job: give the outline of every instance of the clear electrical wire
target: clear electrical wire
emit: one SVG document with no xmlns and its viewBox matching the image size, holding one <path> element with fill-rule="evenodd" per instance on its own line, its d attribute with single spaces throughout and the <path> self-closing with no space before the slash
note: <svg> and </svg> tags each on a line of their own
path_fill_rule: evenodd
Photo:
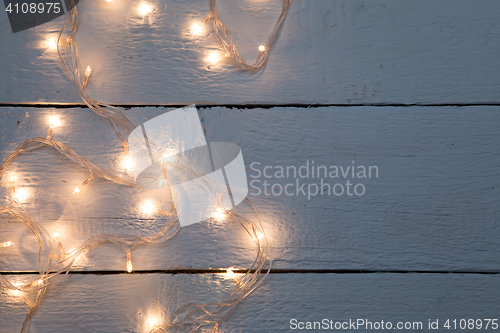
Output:
<svg viewBox="0 0 500 333">
<path fill-rule="evenodd" d="M 63 275 L 68 273 L 75 262 L 81 254 L 99 245 L 111 242 L 125 251 L 127 260 L 127 270 L 130 274 L 133 270 L 131 253 L 137 247 L 166 240 L 174 236 L 180 229 L 177 217 L 177 212 L 173 207 L 168 211 L 156 209 L 155 214 L 168 217 L 167 224 L 158 232 L 150 236 L 144 237 L 121 234 L 116 235 L 104 234 L 94 236 L 90 238 L 70 253 L 66 253 L 57 234 L 51 236 L 42 225 L 34 220 L 23 211 L 22 206 L 15 198 L 16 187 L 14 183 L 0 183 L 0 185 L 10 190 L 12 199 L 8 207 L 0 207 L 0 213 L 8 213 L 14 216 L 29 229 L 36 239 L 39 247 L 39 276 L 22 285 L 15 285 L 0 275 L 0 280 L 7 289 L 21 292 L 29 308 L 27 316 L 21 330 L 22 333 L 28 332 L 29 322 L 39 307 L 45 294 L 46 288 L 59 282 Z M 257 255 L 253 264 L 238 282 L 237 288 L 223 302 L 205 304 L 201 305 L 192 303 L 182 306 L 169 318 L 167 322 L 154 328 L 151 332 L 168 332 L 168 328 L 179 327 L 194 332 L 203 326 L 212 325 L 213 332 L 217 332 L 218 324 L 231 313 L 239 302 L 247 296 L 260 284 L 271 268 L 271 258 L 266 238 L 261 237 L 264 233 L 260 220 L 254 223 L 228 209 L 227 213 L 243 227 L 256 243 L 257 247 Z M 90 179 L 96 176 L 103 179 L 124 185 L 136 186 L 131 177 L 112 171 L 100 168 L 77 154 L 67 146 L 51 139 L 39 137 L 22 142 L 14 152 L 10 154 L 0 167 L 0 178 L 5 178 L 9 166 L 15 158 L 23 154 L 45 146 L 52 147 L 72 161 L 85 167 L 91 174 Z M 226 211 L 222 201 L 222 195 L 210 179 L 204 179 L 203 186 L 214 201 L 214 207 Z M 168 161 L 178 167 L 186 168 L 186 161 L 179 162 Z M 196 170 L 187 167 L 187 172 L 194 172 L 199 175 Z M 166 176 L 164 167 L 163 177 Z M 9 247 L 11 242 L 6 243 Z M 49 131 L 49 136 L 53 134 Z M 261 276 L 264 270 L 265 274 Z"/>
<path fill-rule="evenodd" d="M 0 207 L 0 213 L 11 214 L 32 232 L 37 241 L 39 250 L 38 260 L 39 276 L 21 285 L 13 283 L 0 274 L 0 281 L 5 288 L 20 293 L 29 308 L 20 333 L 28 333 L 29 323 L 39 307 L 47 289 L 60 281 L 71 269 L 78 257 L 88 250 L 105 243 L 113 243 L 125 251 L 127 262 L 126 271 L 133 272 L 132 251 L 137 247 L 166 240 L 173 237 L 180 229 L 177 216 L 178 212 L 173 205 L 169 211 L 155 209 L 154 213 L 167 218 L 167 223 L 161 230 L 151 236 L 143 237 L 121 234 L 114 235 L 106 234 L 97 235 L 90 238 L 70 253 L 66 253 L 57 235 L 50 235 L 44 227 L 33 219 L 22 209 L 22 205 L 16 198 L 16 189 L 14 176 L 8 176 L 7 171 L 14 159 L 21 155 L 42 147 L 51 147 L 75 163 L 88 169 L 89 176 L 83 183 L 75 188 L 73 194 L 77 195 L 84 186 L 97 177 L 109 181 L 127 186 L 136 186 L 134 179 L 128 175 L 114 171 L 100 168 L 62 143 L 52 140 L 54 126 L 51 124 L 46 138 L 38 137 L 23 142 L 6 159 L 0 166 L 0 179 L 10 178 L 7 182 L 1 182 L 0 186 L 7 188 L 11 194 L 11 202 L 5 207 Z M 167 332 L 173 328 L 193 332 L 210 325 L 212 332 L 217 332 L 220 322 L 232 313 L 237 305 L 260 285 L 271 269 L 272 260 L 267 239 L 258 214 L 249 200 L 245 199 L 255 213 L 257 221 L 253 222 L 243 216 L 225 208 L 220 192 L 212 181 L 201 176 L 201 185 L 213 201 L 214 209 L 226 212 L 246 230 L 256 244 L 257 254 L 254 263 L 237 281 L 237 287 L 224 301 L 205 304 L 188 303 L 182 306 L 164 323 L 153 328 L 150 332 Z M 69 12 L 57 40 L 58 55 L 68 78 L 72 81 L 85 104 L 95 113 L 109 120 L 117 133 L 123 145 L 125 156 L 128 160 L 128 143 L 123 137 L 138 125 L 122 110 L 109 104 L 94 101 L 85 90 L 92 70 L 87 66 L 82 79 L 76 40 L 78 27 L 78 13 L 75 5 Z M 268 58 L 269 52 L 278 37 L 291 4 L 291 0 L 284 0 L 281 13 L 265 45 L 259 47 L 260 52 L 254 64 L 249 65 L 241 58 L 225 26 L 218 17 L 216 7 L 216 0 L 209 0 L 210 12 L 200 24 L 201 25 L 212 19 L 214 30 L 222 46 L 240 69 L 254 71 L 262 69 Z M 165 162 L 200 177 L 200 174 L 185 161 L 163 161 L 163 180 L 167 184 Z M 0 248 L 14 245 L 9 240 L 0 244 Z M 233 270 L 228 270 L 228 274 L 234 275 Z M 162 156 L 156 151 L 155 155 Z"/>
<path fill-rule="evenodd" d="M 291 0 L 283 0 L 282 10 L 274 26 L 272 31 L 267 40 L 265 45 L 260 45 L 258 49 L 260 52 L 253 64 L 249 64 L 242 59 L 226 27 L 220 19 L 219 19 L 217 11 L 216 0 L 209 0 L 209 13 L 198 26 L 201 26 L 211 19 L 212 21 L 214 31 L 220 43 L 226 52 L 226 55 L 234 60 L 236 66 L 241 69 L 247 71 L 257 71 L 262 69 L 267 62 L 270 50 L 274 45 L 281 31 L 287 14 L 291 5 Z"/>
</svg>

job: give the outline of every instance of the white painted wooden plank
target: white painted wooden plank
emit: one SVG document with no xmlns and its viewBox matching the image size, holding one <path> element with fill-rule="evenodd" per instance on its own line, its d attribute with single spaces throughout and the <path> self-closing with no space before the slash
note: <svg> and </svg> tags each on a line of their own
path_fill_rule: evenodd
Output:
<svg viewBox="0 0 500 333">
<path fill-rule="evenodd" d="M 500 78 L 497 57 L 500 47 L 498 18 L 500 9 L 496 0 L 470 2 L 465 0 L 422 1 L 372 0 L 338 0 L 294 1 L 281 34 L 264 71 L 256 74 L 238 72 L 228 60 L 212 66 L 206 61 L 208 55 L 221 49 L 208 24 L 201 36 L 193 38 L 190 27 L 208 13 L 208 0 L 171 1 L 147 0 L 156 7 L 147 22 L 133 19 L 138 2 L 132 0 L 109 3 L 102 0 L 86 0 L 78 4 L 81 20 L 79 42 L 82 66 L 91 65 L 93 69 L 88 88 L 91 95 L 98 101 L 126 104 L 255 103 L 281 104 L 293 103 L 500 103 Z M 4 103 L 25 102 L 81 102 L 74 87 L 64 76 L 54 51 L 47 48 L 46 41 L 55 38 L 63 22 L 61 18 L 33 29 L 12 34 L 5 13 L 0 25 L 0 70 L 3 79 L 0 83 L 0 101 Z M 257 46 L 265 40 L 280 11 L 281 0 L 269 1 L 221 0 L 217 2 L 221 17 L 229 28 L 243 56 L 250 61 L 257 56 Z"/>
<path fill-rule="evenodd" d="M 267 181 L 282 187 L 297 180 L 259 176 L 249 165 L 258 161 L 261 172 L 265 166 L 301 166 L 314 161 L 315 165 L 358 166 L 378 166 L 379 177 L 363 180 L 348 178 L 352 183 L 363 183 L 367 190 L 363 196 L 315 195 L 308 200 L 307 195 L 256 196 L 257 189 L 251 188 L 249 197 L 260 213 L 273 250 L 275 268 L 293 269 L 457 270 L 499 271 L 499 183 L 499 134 L 497 128 L 500 115 L 497 107 L 329 107 L 306 109 L 287 108 L 245 109 L 208 108 L 199 111 L 208 141 L 234 142 L 242 148 L 249 180 Z M 57 230 L 63 237 L 63 243 L 69 250 L 97 233 L 127 233 L 146 235 L 161 227 L 139 212 L 144 199 L 154 200 L 165 209 L 170 205 L 163 192 L 123 187 L 96 180 L 77 195 L 71 195 L 73 188 L 86 178 L 86 174 L 47 148 L 20 159 L 13 167 L 21 177 L 20 185 L 26 186 L 35 196 L 26 203 L 27 210 L 50 231 Z M 211 267 L 249 266 L 254 261 L 255 249 L 251 239 L 236 222 L 207 221 L 183 228 L 171 241 L 133 251 L 134 269 L 206 268 Z M 48 116 L 53 113 L 61 114 L 62 126 L 55 129 L 54 139 L 64 142 L 98 165 L 113 169 L 119 168 L 120 146 L 108 123 L 86 109 L 59 109 L 3 108 L 1 118 L 0 150 L 2 159 L 23 140 L 46 133 Z M 36 270 L 36 250 L 33 243 L 23 243 L 23 247 L 6 248 L 0 257 L 0 270 Z M 125 254 L 111 245 L 89 252 L 77 269 L 125 269 Z M 1 236 L 19 243 L 28 233 L 2 215 Z M 143 121 L 166 112 L 164 108 L 136 108 L 128 111 L 130 115 Z M 301 185 L 319 183 L 319 179 L 299 179 Z M 345 178 L 324 180 L 332 185 L 346 182 Z"/>
<path fill-rule="evenodd" d="M 439 332 L 451 331 L 442 327 L 448 319 L 498 319 L 499 306 L 498 302 L 500 277 L 496 275 L 395 274 L 358 274 L 352 275 L 322 274 L 271 274 L 258 289 L 240 304 L 235 313 L 222 323 L 221 332 L 291 332 L 289 320 L 308 321 L 321 321 L 325 319 L 341 322 L 360 319 L 376 322 L 422 322 L 424 329 L 408 331 Z M 85 276 L 71 275 L 56 289 L 49 289 L 37 314 L 32 321 L 30 332 L 149 332 L 147 322 L 152 318 L 166 318 L 179 306 L 187 302 L 202 302 L 220 301 L 236 286 L 234 281 L 226 280 L 219 276 L 205 275 L 152 275 Z M 24 319 L 25 306 L 18 298 L 5 292 L 0 295 L 0 333 L 18 332 Z M 428 320 L 439 320 L 439 330 L 428 330 Z M 375 331 L 362 327 L 356 331 Z"/>
</svg>

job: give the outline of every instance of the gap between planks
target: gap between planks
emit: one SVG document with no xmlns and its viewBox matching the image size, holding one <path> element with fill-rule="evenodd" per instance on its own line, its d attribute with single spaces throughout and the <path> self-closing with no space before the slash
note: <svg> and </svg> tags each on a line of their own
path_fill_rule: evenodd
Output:
<svg viewBox="0 0 500 333">
<path fill-rule="evenodd" d="M 317 269 L 271 269 L 268 274 L 376 274 L 443 274 L 470 275 L 474 274 L 479 275 L 493 275 L 500 274 L 498 271 L 456 271 L 452 270 L 448 271 L 430 270 L 347 270 Z M 174 275 L 181 274 L 221 274 L 226 273 L 226 269 L 167 269 L 165 270 L 138 270 L 128 273 L 127 271 L 117 270 L 73 271 L 69 271 L 68 274 L 77 275 L 110 275 L 133 274 L 170 274 Z M 0 271 L 0 275 L 38 275 L 40 272 L 32 271 L 14 271 L 10 272 L 6 271 Z M 233 272 L 237 274 L 244 274 L 248 271 L 243 269 L 237 270 L 233 269 Z M 256 270 L 251 270 L 252 274 Z M 262 274 L 266 274 L 264 270 Z"/>
<path fill-rule="evenodd" d="M 343 104 L 321 104 L 323 103 L 307 104 L 294 103 L 288 104 L 199 104 L 194 102 L 190 103 L 195 105 L 199 108 L 214 108 L 218 107 L 225 108 L 250 109 L 269 109 L 281 107 L 298 108 L 342 107 L 412 107 L 416 106 L 423 107 L 463 107 L 480 106 L 491 107 L 500 106 L 500 103 L 433 103 L 429 104 L 425 103 L 375 103 Z M 87 104 L 79 103 L 0 103 L 0 107 L 14 107 L 24 108 L 28 107 L 37 108 L 88 108 Z M 109 104 L 110 106 L 119 107 L 127 109 L 134 108 L 159 107 L 178 108 L 184 107 L 188 104 Z"/>
</svg>

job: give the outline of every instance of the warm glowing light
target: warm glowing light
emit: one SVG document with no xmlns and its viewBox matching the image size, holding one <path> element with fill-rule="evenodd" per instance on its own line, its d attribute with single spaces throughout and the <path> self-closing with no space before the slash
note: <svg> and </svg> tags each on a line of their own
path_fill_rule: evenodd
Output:
<svg viewBox="0 0 500 333">
<path fill-rule="evenodd" d="M 16 289 L 13 289 L 9 290 L 9 293 L 13 296 L 20 296 L 24 293 L 20 290 Z M 22 285 L 20 284 L 13 284 L 13 285 L 18 288 Z"/>
<path fill-rule="evenodd" d="M 203 27 L 201 23 L 197 23 L 199 24 L 194 24 L 191 29 L 192 33 L 195 34 L 199 34 L 203 31 L 202 30 Z"/>
<path fill-rule="evenodd" d="M 128 273 L 132 273 L 133 269 L 132 263 L 133 262 L 129 261 L 127 263 L 127 271 Z"/>
<path fill-rule="evenodd" d="M 236 275 L 231 268 L 230 268 L 226 270 L 226 273 L 224 273 L 225 278 L 229 279 L 233 279 L 236 278 Z"/>
<path fill-rule="evenodd" d="M 21 201 L 21 202 L 26 200 L 29 196 L 28 190 L 25 188 L 17 188 L 15 192 L 14 197 L 17 201 Z"/>
<path fill-rule="evenodd" d="M 260 50 L 261 52 L 266 50 L 266 47 L 264 45 L 260 45 L 258 48 L 259 52 Z"/>
<path fill-rule="evenodd" d="M 74 189 L 73 194 L 75 194 L 79 192 L 80 192 L 81 188 L 81 186 L 78 186 Z"/>
<path fill-rule="evenodd" d="M 0 246 L 3 247 L 10 247 L 13 243 L 9 241 L 8 241 L 4 243 Z"/>
<path fill-rule="evenodd" d="M 38 285 L 42 285 L 43 284 L 43 280 L 41 279 L 40 278 L 37 282 Z"/>
<path fill-rule="evenodd" d="M 151 6 L 145 3 L 141 3 L 138 8 L 139 14 L 144 16 L 151 12 L 152 9 Z"/>
<path fill-rule="evenodd" d="M 165 162 L 173 162 L 176 158 L 176 154 L 177 156 L 178 151 L 173 149 L 168 149 L 167 151 L 163 152 L 162 151 L 162 156 Z"/>
<path fill-rule="evenodd" d="M 114 2 L 114 0 L 104 0 L 109 3 L 111 2 Z"/>
<path fill-rule="evenodd" d="M 10 182 L 13 183 L 15 182 L 15 177 L 16 176 L 12 175 L 10 177 Z"/>
<path fill-rule="evenodd" d="M 56 127 L 60 125 L 60 120 L 58 116 L 52 115 L 52 117 L 51 115 L 49 119 L 50 125 L 51 128 Z"/>
<path fill-rule="evenodd" d="M 208 61 L 212 63 L 217 63 L 219 61 L 220 57 L 220 55 L 216 52 L 214 52 L 210 54 L 208 58 Z"/>
<path fill-rule="evenodd" d="M 88 80 L 91 74 L 91 70 L 92 71 L 90 66 L 87 66 L 86 71 L 85 69 L 85 74 L 84 79 L 82 83 L 83 88 L 85 88 L 88 82 Z"/>
<path fill-rule="evenodd" d="M 60 237 L 59 239 L 59 235 L 55 230 L 53 233 L 53 237 L 55 241 L 59 241 Z"/>
<path fill-rule="evenodd" d="M 149 201 L 147 201 L 143 203 L 142 208 L 143 213 L 147 214 L 151 214 L 155 211 L 155 207 L 153 203 Z"/>
<path fill-rule="evenodd" d="M 126 155 L 123 161 L 123 167 L 126 169 L 130 169 L 132 167 L 132 163 L 131 159 L 127 156 Z"/>
<path fill-rule="evenodd" d="M 213 212 L 212 216 L 216 221 L 220 221 L 224 220 L 225 216 L 225 215 L 222 209 L 218 209 L 217 211 Z"/>
<path fill-rule="evenodd" d="M 51 39 L 46 42 L 46 44 L 49 50 L 54 51 L 58 50 L 57 49 L 57 38 L 53 39 Z"/>
<path fill-rule="evenodd" d="M 153 315 L 149 315 L 146 320 L 146 325 L 147 325 L 149 330 L 150 330 L 159 325 L 161 320 L 160 317 L 161 316 Z"/>
<path fill-rule="evenodd" d="M 264 238 L 264 234 L 261 233 L 257 231 L 256 234 L 258 240 L 259 238 L 259 240 L 263 238 Z"/>
</svg>

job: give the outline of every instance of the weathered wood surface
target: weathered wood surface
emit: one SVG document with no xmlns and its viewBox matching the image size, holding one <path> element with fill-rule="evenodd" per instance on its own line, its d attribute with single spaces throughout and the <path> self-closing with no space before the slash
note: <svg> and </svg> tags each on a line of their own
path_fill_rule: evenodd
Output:
<svg viewBox="0 0 500 333">
<path fill-rule="evenodd" d="M 254 182 L 249 196 L 259 212 L 272 247 L 276 268 L 287 269 L 437 270 L 498 271 L 500 267 L 498 222 L 499 218 L 500 144 L 498 107 L 326 107 L 309 109 L 297 108 L 247 109 L 208 108 L 198 110 L 208 141 L 234 142 L 242 148 L 249 181 L 264 181 L 284 187 L 289 183 L 305 184 L 305 195 L 293 187 L 293 196 L 256 194 L 264 185 Z M 101 233 L 121 233 L 147 235 L 160 228 L 166 221 L 154 221 L 139 209 L 144 200 L 152 200 L 164 209 L 171 207 L 167 195 L 161 190 L 130 188 L 100 180 L 94 181 L 77 194 L 71 193 L 87 176 L 86 172 L 47 147 L 20 158 L 11 168 L 19 175 L 19 187 L 25 187 L 31 197 L 25 201 L 25 208 L 51 232 L 57 230 L 66 248 L 72 249 L 89 237 Z M 59 114 L 62 124 L 54 130 L 54 139 L 63 142 L 99 166 L 120 171 L 122 158 L 121 146 L 107 122 L 87 109 L 2 108 L 1 156 L 2 160 L 21 142 L 32 137 L 46 135 L 49 115 Z M 210 220 L 184 228 L 170 241 L 137 249 L 133 254 L 135 270 L 249 266 L 255 258 L 255 244 L 235 221 L 217 222 Z M 274 171 L 269 179 L 259 174 L 266 165 L 278 171 L 277 166 L 304 166 L 308 160 L 311 165 L 342 166 L 377 166 L 379 176 L 368 179 L 350 178 L 327 178 L 323 181 L 332 184 L 363 183 L 367 191 L 363 196 L 351 195 L 314 195 L 307 197 L 307 184 L 321 184 L 318 178 L 277 178 Z M 36 250 L 34 242 L 28 242 L 28 232 L 12 222 L 2 224 L 1 241 L 11 240 L 23 246 L 3 249 L 0 264 L 1 271 L 36 270 Z M 125 270 L 125 254 L 111 245 L 89 252 L 77 269 L 90 270 Z M 140 122 L 168 111 L 162 108 L 136 108 L 126 111 Z"/>
<path fill-rule="evenodd" d="M 126 112 L 141 122 L 168 111 L 139 105 L 236 104 L 242 108 L 201 108 L 199 112 L 208 141 L 232 141 L 242 148 L 249 179 L 285 186 L 296 179 L 256 177 L 250 165 L 259 161 L 259 167 L 301 166 L 308 162 L 326 166 L 377 165 L 380 177 L 363 180 L 367 190 L 363 196 L 249 195 L 261 215 L 272 249 L 275 269 L 292 270 L 441 271 L 498 272 L 500 268 L 499 250 L 500 148 L 499 120 L 500 80 L 498 61 L 500 8 L 496 0 L 397 1 L 393 0 L 294 1 L 281 34 L 264 71 L 256 74 L 238 72 L 226 58 L 217 64 L 207 63 L 207 56 L 221 50 L 209 23 L 198 37 L 189 30 L 208 13 L 207 0 L 170 1 L 147 0 L 156 8 L 146 21 L 134 18 L 137 1 L 88 0 L 80 2 L 81 29 L 78 37 L 82 66 L 93 66 L 87 91 L 97 101 L 136 106 Z M 423 321 L 430 320 L 494 318 L 498 315 L 499 275 L 490 274 L 382 274 L 273 274 L 225 321 L 221 332 L 289 332 L 292 317 L 302 321 L 365 319 L 373 321 Z M 164 318 L 183 303 L 220 301 L 236 284 L 212 274 L 82 275 L 71 275 L 57 288 L 50 288 L 29 332 L 148 332 L 147 321 L 158 314 Z M 47 147 L 22 157 L 12 166 L 17 175 L 16 184 L 26 190 L 25 209 L 51 232 L 57 230 L 66 249 L 70 250 L 92 235 L 103 233 L 151 234 L 163 224 L 142 213 L 139 206 L 148 199 L 167 209 L 170 203 L 163 192 L 118 186 L 96 179 L 77 195 L 70 194 L 88 175 Z M 12 34 L 5 13 L 0 21 L 0 104 L 82 103 L 74 87 L 64 76 L 55 51 L 48 47 L 62 26 L 63 18 L 20 33 Z M 49 114 L 59 114 L 62 122 L 53 136 L 103 168 L 122 169 L 121 147 L 109 124 L 87 109 L 1 107 L 0 112 L 0 157 L 1 161 L 22 141 L 47 134 Z M 134 250 L 132 257 L 135 270 L 158 270 L 186 268 L 248 267 L 256 256 L 253 242 L 234 221 L 206 221 L 182 229 L 172 240 Z M 245 59 L 253 60 L 279 14 L 281 1 L 218 0 L 219 11 Z M 1 215 L 0 241 L 13 240 L 14 246 L 0 249 L 0 272 L 21 271 L 14 279 L 26 278 L 23 272 L 37 270 L 35 240 L 13 218 Z M 84 271 L 125 270 L 125 253 L 108 244 L 91 251 L 81 258 L 74 269 Z M 27 309 L 19 297 L 2 290 L 0 297 L 0 333 L 19 332 Z M 279 107 L 247 109 L 251 104 L 346 104 L 363 104 L 363 107 Z M 438 104 L 444 107 L 375 107 L 368 104 Z M 0 206 L 8 199 L 4 190 L 0 190 Z M 456 104 L 491 104 L 456 108 Z M 319 179 L 298 179 L 306 183 L 316 183 Z"/>
<path fill-rule="evenodd" d="M 407 331 L 438 332 L 456 331 L 443 329 L 446 319 L 490 319 L 498 317 L 498 306 L 500 275 L 392 274 L 272 274 L 254 294 L 242 302 L 234 313 L 221 325 L 221 332 L 294 332 L 290 328 L 290 320 L 295 318 L 299 321 L 319 321 L 326 319 L 340 322 L 361 319 L 377 322 L 422 322 L 425 329 Z M 159 318 L 164 320 L 179 306 L 187 302 L 207 302 L 221 300 L 236 286 L 235 282 L 216 275 L 150 275 L 93 276 L 70 275 L 57 289 L 49 290 L 38 313 L 31 324 L 32 332 L 40 333 L 51 332 L 131 332 L 146 333 L 152 328 L 148 324 L 149 320 Z M 24 319 L 25 307 L 18 297 L 3 292 L 0 296 L 0 333 L 18 332 Z M 427 329 L 428 319 L 439 320 L 440 330 Z M 353 331 L 367 332 L 374 331 L 361 328 Z"/>
<path fill-rule="evenodd" d="M 461 0 L 424 1 L 366 0 L 334 1 L 330 0 L 294 1 L 281 34 L 264 71 L 255 74 L 238 72 L 226 59 L 213 66 L 205 59 L 213 52 L 220 52 L 221 48 L 209 24 L 199 36 L 191 35 L 191 26 L 201 20 L 208 12 L 208 0 L 171 1 L 148 0 L 156 8 L 147 21 L 133 19 L 139 2 L 130 0 L 108 3 L 102 0 L 86 0 L 78 4 L 81 20 L 78 38 L 82 66 L 92 65 L 93 70 L 87 90 L 95 100 L 121 104 L 240 104 L 257 103 L 276 104 L 301 103 L 305 104 L 328 103 L 332 104 L 383 103 L 500 103 L 500 75 L 497 58 L 500 45 L 498 20 L 500 9 L 496 0 L 471 1 Z M 0 25 L 0 74 L 0 103 L 81 102 L 73 86 L 64 76 L 55 51 L 47 47 L 47 42 L 55 38 L 63 23 L 64 17 L 30 30 L 12 34 L 5 13 Z M 265 41 L 280 11 L 281 1 L 218 0 L 219 14 L 229 28 L 244 58 L 251 62 L 258 53 L 257 46 Z"/>
</svg>

